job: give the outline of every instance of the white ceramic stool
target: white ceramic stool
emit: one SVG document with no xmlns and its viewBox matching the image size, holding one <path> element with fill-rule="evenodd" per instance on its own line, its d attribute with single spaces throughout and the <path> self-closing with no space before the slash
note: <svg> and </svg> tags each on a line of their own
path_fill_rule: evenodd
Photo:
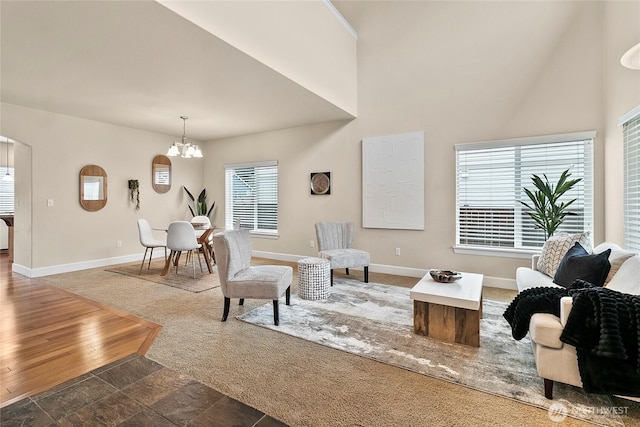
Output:
<svg viewBox="0 0 640 427">
<path fill-rule="evenodd" d="M 298 260 L 298 285 L 299 289 L 298 294 L 301 299 L 316 300 L 327 299 L 329 295 L 330 277 L 330 262 L 326 259 L 314 257 L 309 257 Z"/>
</svg>

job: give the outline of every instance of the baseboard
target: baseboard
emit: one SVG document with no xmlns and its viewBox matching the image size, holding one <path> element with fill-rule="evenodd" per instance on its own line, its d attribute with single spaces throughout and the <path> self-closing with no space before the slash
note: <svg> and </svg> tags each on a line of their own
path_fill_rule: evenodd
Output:
<svg viewBox="0 0 640 427">
<path fill-rule="evenodd" d="M 30 268 L 14 263 L 12 265 L 12 271 L 30 278 L 34 278 L 83 270 L 108 266 L 139 261 L 141 262 L 144 253 L 88 261 L 35 268 Z M 158 251 L 152 258 L 164 257 L 164 252 Z"/>
<path fill-rule="evenodd" d="M 379 273 L 410 277 L 420 278 L 429 272 L 425 269 L 397 266 L 378 264 L 370 264 L 369 271 Z M 484 286 L 504 289 L 517 290 L 515 279 L 511 279 L 488 276 L 484 275 Z M 259 251 L 253 251 L 253 256 L 262 258 L 288 262 L 295 262 L 308 256 L 305 256 Z M 362 270 L 362 268 L 354 268 L 354 270 Z"/>
<path fill-rule="evenodd" d="M 65 273 L 131 262 L 141 261 L 144 253 L 140 253 L 131 255 L 59 265 L 31 269 L 15 263 L 12 264 L 12 271 L 25 276 L 32 278 Z M 420 278 L 428 273 L 428 269 L 424 269 L 380 264 L 371 264 L 368 271 L 372 272 L 410 277 Z M 252 255 L 256 257 L 287 262 L 295 262 L 308 256 L 260 251 L 253 251 Z M 517 290 L 515 279 L 510 279 L 490 276 L 484 276 L 484 286 L 505 289 Z M 164 257 L 164 254 L 160 251 L 154 254 L 153 258 Z M 354 268 L 353 270 L 362 270 L 362 268 Z"/>
</svg>

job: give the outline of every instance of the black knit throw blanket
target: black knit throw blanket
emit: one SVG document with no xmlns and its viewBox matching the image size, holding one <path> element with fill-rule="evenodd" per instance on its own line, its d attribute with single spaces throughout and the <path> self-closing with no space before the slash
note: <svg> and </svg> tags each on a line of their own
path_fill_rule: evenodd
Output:
<svg viewBox="0 0 640 427">
<path fill-rule="evenodd" d="M 594 287 L 569 291 L 573 298 L 573 306 L 560 338 L 562 342 L 575 346 L 577 351 L 579 369 L 585 391 L 593 393 L 610 394 L 619 394 L 640 397 L 640 296 L 626 294 L 605 288 Z"/>
<path fill-rule="evenodd" d="M 567 288 L 561 287 L 535 287 L 526 289 L 519 293 L 509 305 L 503 315 L 512 328 L 512 335 L 514 339 L 519 340 L 525 337 L 529 329 L 529 323 L 533 314 L 538 313 L 548 313 L 560 316 L 560 299 L 565 296 L 569 296 L 569 292 Z"/>
</svg>

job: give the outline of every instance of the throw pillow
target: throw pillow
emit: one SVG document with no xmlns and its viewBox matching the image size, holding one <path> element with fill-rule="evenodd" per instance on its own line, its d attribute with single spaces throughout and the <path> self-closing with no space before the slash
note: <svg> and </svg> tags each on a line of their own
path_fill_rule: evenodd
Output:
<svg viewBox="0 0 640 427">
<path fill-rule="evenodd" d="M 537 265 L 537 270 L 551 277 L 554 277 L 561 261 L 569 249 L 573 247 L 577 241 L 590 253 L 592 246 L 591 241 L 590 232 L 571 234 L 565 232 L 552 235 L 544 244 Z"/>
<path fill-rule="evenodd" d="M 609 257 L 609 261 L 611 265 L 611 268 L 605 281 L 605 285 L 609 283 L 613 278 L 622 264 L 628 259 L 636 254 L 633 252 L 627 251 L 621 248 L 617 245 L 613 243 L 609 242 L 604 242 L 597 246 L 593 249 L 593 253 L 599 253 L 603 252 L 607 249 L 611 249 L 611 253 Z"/>
<path fill-rule="evenodd" d="M 611 266 L 608 260 L 611 250 L 609 249 L 599 254 L 589 254 L 580 244 L 576 242 L 563 258 L 554 277 L 554 283 L 568 288 L 577 279 L 588 282 L 599 287 L 603 285 Z"/>
</svg>

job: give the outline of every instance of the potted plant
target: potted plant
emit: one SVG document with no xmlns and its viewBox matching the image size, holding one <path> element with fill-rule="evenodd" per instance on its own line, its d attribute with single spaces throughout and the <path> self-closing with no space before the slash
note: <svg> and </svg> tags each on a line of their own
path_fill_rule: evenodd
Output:
<svg viewBox="0 0 640 427">
<path fill-rule="evenodd" d="M 128 183 L 130 199 L 131 203 L 135 203 L 135 209 L 138 210 L 140 209 L 139 188 L 139 180 L 135 180 L 131 179 L 133 180 L 128 180 Z"/>
<path fill-rule="evenodd" d="M 567 215 L 574 215 L 576 214 L 568 211 L 568 207 L 574 203 L 577 199 L 573 199 L 566 202 L 559 202 L 559 200 L 564 194 L 575 186 L 582 179 L 569 179 L 571 175 L 568 169 L 563 171 L 555 186 L 549 182 L 546 174 L 543 174 L 543 179 L 539 176 L 534 174 L 531 179 L 535 187 L 533 191 L 526 188 L 524 190 L 531 202 L 530 204 L 523 201 L 519 202 L 530 210 L 526 213 L 535 221 L 535 227 L 543 230 L 545 234 L 545 239 L 551 237 L 562 223 Z"/>
<path fill-rule="evenodd" d="M 196 200 L 193 195 L 184 185 L 183 188 L 189 197 L 191 202 L 188 206 L 192 216 L 205 216 L 210 217 L 211 214 L 215 206 L 215 202 L 214 201 L 209 209 L 208 208 L 206 198 L 206 189 L 203 189 Z"/>
</svg>

